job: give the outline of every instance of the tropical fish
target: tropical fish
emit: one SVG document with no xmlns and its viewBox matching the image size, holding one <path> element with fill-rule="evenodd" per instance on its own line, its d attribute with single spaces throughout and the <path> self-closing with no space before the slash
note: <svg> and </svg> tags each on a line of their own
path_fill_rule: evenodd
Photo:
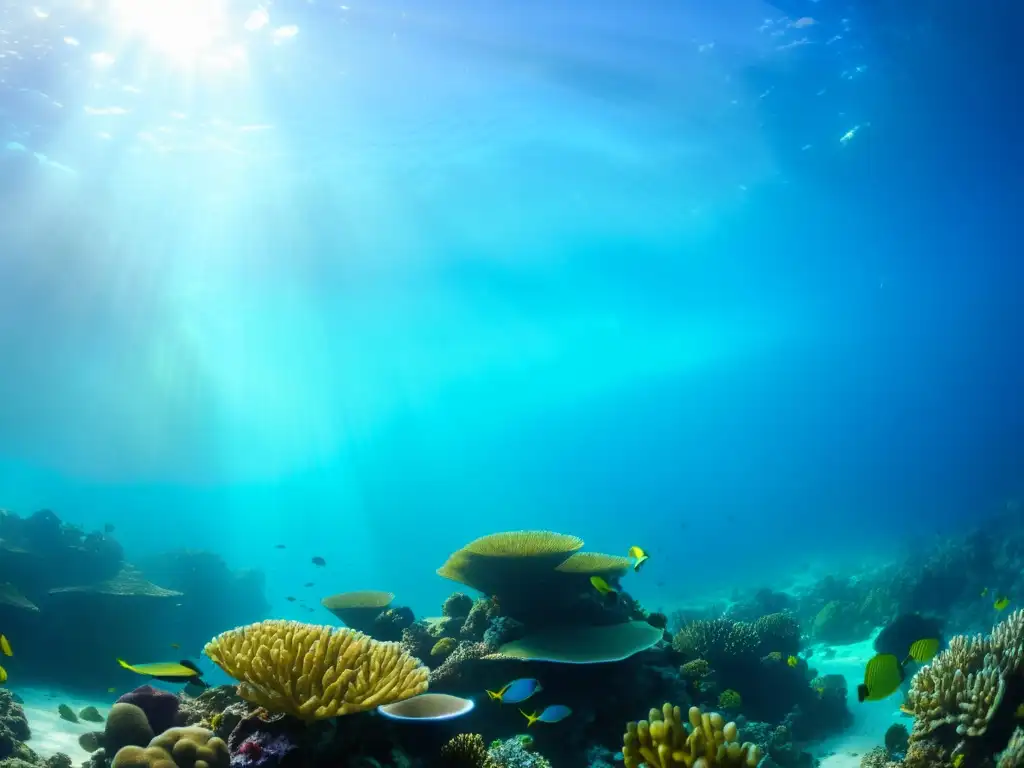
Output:
<svg viewBox="0 0 1024 768">
<path fill-rule="evenodd" d="M 163 662 L 132 665 L 121 659 L 117 659 L 118 664 L 123 668 L 138 674 L 150 677 L 159 680 L 169 682 L 184 682 L 206 688 L 208 684 L 201 680 L 202 671 L 190 660 L 183 660 L 178 663 L 168 662 Z"/>
<path fill-rule="evenodd" d="M 883 628 L 874 641 L 874 650 L 879 654 L 892 654 L 905 661 L 912 657 L 912 646 L 920 641 L 935 640 L 935 652 L 942 646 L 941 622 L 937 619 L 921 616 L 920 614 L 912 613 L 899 616 Z"/>
<path fill-rule="evenodd" d="M 318 556 L 314 556 L 311 560 L 314 565 L 318 567 L 323 567 L 327 564 L 323 557 Z"/>
<path fill-rule="evenodd" d="M 109 687 L 107 690 L 107 692 L 112 694 L 116 692 L 116 688 L 114 687 Z"/>
<path fill-rule="evenodd" d="M 799 661 L 798 657 L 793 655 L 789 655 L 787 659 L 787 663 L 789 667 L 793 667 L 794 668 L 798 666 Z"/>
<path fill-rule="evenodd" d="M 283 544 L 276 544 L 274 548 L 277 549 L 285 549 L 287 545 Z"/>
<path fill-rule="evenodd" d="M 1005 609 L 1009 605 L 1011 601 L 1009 597 L 1003 596 L 998 597 L 993 604 L 994 609 L 997 611 L 1001 611 Z"/>
<path fill-rule="evenodd" d="M 79 721 L 78 717 L 69 705 L 61 703 L 58 707 L 58 712 L 61 719 L 74 723 L 78 723 Z"/>
<path fill-rule="evenodd" d="M 958 768 L 962 763 L 964 759 L 964 753 L 959 754 L 955 755 L 952 761 L 953 768 Z"/>
<path fill-rule="evenodd" d="M 293 596 L 287 596 L 285 599 L 290 602 L 295 602 L 297 598 Z"/>
<path fill-rule="evenodd" d="M 596 590 L 609 601 L 613 602 L 617 600 L 618 595 L 617 591 L 610 586 L 608 584 L 602 577 L 594 575 L 590 577 L 590 581 Z"/>
<path fill-rule="evenodd" d="M 858 702 L 882 700 L 898 690 L 905 677 L 904 669 L 895 655 L 889 654 L 877 654 L 866 664 L 864 683 L 857 687 Z"/>
<path fill-rule="evenodd" d="M 106 523 L 104 526 L 104 532 L 108 534 L 113 532 L 115 530 L 115 526 L 114 525 L 110 523 Z"/>
<path fill-rule="evenodd" d="M 8 675 L 5 669 L 0 665 L 0 683 L 4 683 L 8 679 Z"/>
<path fill-rule="evenodd" d="M 314 582 L 308 582 L 304 584 L 304 587 L 309 588 L 314 586 Z"/>
<path fill-rule="evenodd" d="M 539 681 L 532 678 L 521 678 L 512 681 L 496 692 L 488 690 L 486 692 L 490 699 L 505 703 L 509 703 L 513 704 L 523 702 L 534 694 L 543 690 Z"/>
<path fill-rule="evenodd" d="M 1020 704 L 1015 711 L 1015 717 L 1019 719 L 1024 718 L 1024 704 Z"/>
<path fill-rule="evenodd" d="M 180 649 L 180 644 L 176 643 L 171 643 L 170 646 L 173 649 Z"/>
<path fill-rule="evenodd" d="M 8 656 L 8 657 L 13 656 L 13 651 L 8 639 L 5 634 L 0 634 L 0 651 L 2 651 L 3 655 Z"/>
<path fill-rule="evenodd" d="M 912 660 L 921 663 L 926 663 L 932 659 L 938 651 L 940 641 L 936 638 L 928 638 L 915 641 L 911 646 L 909 654 L 903 662 L 904 666 Z"/>
<path fill-rule="evenodd" d="M 529 728 L 535 722 L 556 723 L 568 717 L 573 712 L 570 708 L 564 705 L 550 705 L 538 714 L 538 713 L 529 714 L 520 709 L 521 714 L 527 719 Z"/>
<path fill-rule="evenodd" d="M 988 587 L 984 587 L 986 588 L 983 588 L 980 594 L 981 597 L 986 597 L 989 591 Z"/>
<path fill-rule="evenodd" d="M 633 571 L 638 572 L 643 565 L 650 558 L 640 546 L 631 546 L 628 551 L 628 556 L 635 559 L 633 566 Z"/>
</svg>

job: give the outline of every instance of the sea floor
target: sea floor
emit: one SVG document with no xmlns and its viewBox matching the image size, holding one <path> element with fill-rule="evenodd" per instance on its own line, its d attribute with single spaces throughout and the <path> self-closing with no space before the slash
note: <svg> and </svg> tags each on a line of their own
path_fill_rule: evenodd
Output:
<svg viewBox="0 0 1024 768">
<path fill-rule="evenodd" d="M 903 700 L 899 692 L 882 701 L 860 703 L 857 699 L 857 686 L 863 682 L 865 664 L 875 654 L 872 638 L 863 642 L 845 646 L 832 646 L 836 654 L 832 659 L 822 659 L 820 647 L 808 663 L 822 674 L 840 674 L 846 678 L 849 698 L 848 705 L 854 719 L 852 725 L 841 734 L 825 741 L 816 743 L 808 749 L 821 760 L 820 768 L 859 768 L 861 758 L 873 748 L 883 744 L 885 732 L 893 723 L 902 723 L 910 729 L 912 721 L 901 714 L 899 708 Z"/>
<path fill-rule="evenodd" d="M 23 706 L 32 735 L 27 745 L 42 757 L 46 758 L 60 752 L 68 755 L 75 766 L 87 760 L 91 755 L 79 746 L 78 739 L 84 733 L 102 729 L 103 724 L 86 722 L 73 723 L 60 718 L 58 711 L 59 704 L 67 704 L 76 713 L 86 706 L 95 706 L 105 718 L 114 697 L 106 701 L 88 699 L 48 689 L 18 687 L 11 690 L 24 700 Z"/>
</svg>

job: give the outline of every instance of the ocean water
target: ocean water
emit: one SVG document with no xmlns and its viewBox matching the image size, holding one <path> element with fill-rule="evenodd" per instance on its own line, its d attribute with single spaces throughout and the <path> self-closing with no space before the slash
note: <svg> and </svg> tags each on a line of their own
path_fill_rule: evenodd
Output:
<svg viewBox="0 0 1024 768">
<path fill-rule="evenodd" d="M 1022 174 L 1017 3 L 839 2 L 475 2 L 110 0 L 7 3 L 0 6 L 0 505 L 25 514 L 44 507 L 87 529 L 111 523 L 130 560 L 181 547 L 216 551 L 233 567 L 263 569 L 273 617 L 306 619 L 286 598 L 311 579 L 326 590 L 389 589 L 420 615 L 433 615 L 452 586 L 433 573 L 460 544 L 495 530 L 546 528 L 578 535 L 599 552 L 645 545 L 652 560 L 629 590 L 649 607 L 670 609 L 749 586 L 778 585 L 831 568 L 863 568 L 1001 510 L 1024 491 L 1020 213 Z"/>
</svg>

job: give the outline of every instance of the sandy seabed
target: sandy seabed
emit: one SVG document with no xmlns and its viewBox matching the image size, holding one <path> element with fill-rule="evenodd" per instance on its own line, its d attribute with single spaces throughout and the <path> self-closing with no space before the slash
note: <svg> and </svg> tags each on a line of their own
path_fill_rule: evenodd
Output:
<svg viewBox="0 0 1024 768">
<path fill-rule="evenodd" d="M 109 701 L 91 700 L 49 689 L 20 687 L 12 690 L 24 700 L 23 706 L 32 734 L 27 746 L 42 757 L 49 757 L 59 752 L 67 754 L 76 766 L 88 759 L 91 755 L 79 746 L 78 739 L 83 733 L 102 729 L 104 724 L 87 722 L 72 723 L 61 718 L 58 712 L 58 705 L 66 704 L 77 713 L 86 706 L 95 706 L 105 718 L 116 696 L 112 695 Z"/>
</svg>

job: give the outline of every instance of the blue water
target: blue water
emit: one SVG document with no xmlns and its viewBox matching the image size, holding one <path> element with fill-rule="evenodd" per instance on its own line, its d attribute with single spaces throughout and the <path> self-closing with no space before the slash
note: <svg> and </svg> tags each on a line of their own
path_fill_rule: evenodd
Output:
<svg viewBox="0 0 1024 768">
<path fill-rule="evenodd" d="M 504 529 L 545 527 L 581 535 L 590 549 L 622 553 L 635 542 L 651 550 L 651 564 L 627 588 L 653 608 L 789 577 L 802 567 L 873 564 L 912 543 L 998 510 L 1024 487 L 1020 300 L 1024 277 L 1017 217 L 1023 199 L 1017 3 L 909 2 L 654 2 L 274 2 L 262 27 L 255 3 L 178 4 L 155 24 L 111 0 L 88 9 L 63 1 L 0 6 L 0 277 L 0 505 L 25 513 L 45 506 L 86 527 L 112 523 L 130 558 L 178 547 L 215 549 L 232 565 L 265 568 L 274 616 L 307 618 L 282 599 L 312 577 L 332 591 L 382 587 L 429 616 L 452 586 L 432 574 L 448 553 L 475 536 Z"/>
</svg>

